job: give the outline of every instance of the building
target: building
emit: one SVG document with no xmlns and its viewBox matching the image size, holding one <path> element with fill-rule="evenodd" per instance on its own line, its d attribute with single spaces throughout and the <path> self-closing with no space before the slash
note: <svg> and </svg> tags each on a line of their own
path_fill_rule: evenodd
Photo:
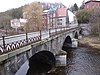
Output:
<svg viewBox="0 0 100 75">
<path fill-rule="evenodd" d="M 64 27 L 66 26 L 66 23 L 68 23 L 68 17 L 67 8 L 65 7 L 61 7 L 57 8 L 52 8 L 48 10 L 44 10 L 43 13 L 44 13 L 43 18 L 43 22 L 42 20 L 43 23 L 42 24 L 44 28 L 49 28 L 47 29 L 51 28 Z M 45 18 L 44 19 L 44 17 L 45 17 Z"/>
<path fill-rule="evenodd" d="M 78 24 L 77 19 L 74 13 L 69 10 L 67 10 L 68 14 L 68 22 L 69 20 L 68 24 L 69 22 L 68 26 L 71 27 L 76 27 Z"/>
<path fill-rule="evenodd" d="M 45 10 L 42 15 L 42 27 L 43 31 L 44 29 L 48 29 L 48 14 L 46 10 Z"/>
<path fill-rule="evenodd" d="M 86 10 L 90 10 L 98 8 L 100 8 L 100 1 L 92 0 L 88 1 L 85 3 L 85 8 Z"/>
<path fill-rule="evenodd" d="M 55 19 L 56 15 L 56 12 L 55 14 L 56 10 L 55 10 L 49 13 L 49 28 L 55 28 L 56 26 L 56 17 Z"/>
<path fill-rule="evenodd" d="M 54 8 L 51 7 L 48 12 L 48 28 L 55 28 L 56 26 L 56 21 L 55 16 L 56 18 L 56 13 L 57 7 L 52 7 Z"/>
<path fill-rule="evenodd" d="M 59 8 L 65 8 L 66 7 L 61 3 L 41 3 L 43 9 L 42 16 L 42 27 L 41 25 L 42 29 L 42 30 L 46 30 L 46 29 L 58 27 L 63 25 L 64 27 L 65 25 L 65 23 L 64 20 L 65 22 L 66 20 L 66 14 L 65 16 L 66 10 L 64 9 L 64 11 L 63 11 Z M 32 19 L 29 23 L 28 23 L 31 31 L 37 31 L 39 29 L 38 22 L 37 18 Z M 56 21 L 60 22 L 59 20 L 56 19 L 59 18 L 59 19 L 62 18 L 63 17 L 63 20 L 61 22 L 64 24 L 58 23 L 56 23 Z M 63 15 L 60 13 L 60 12 L 64 12 Z M 59 24 L 59 26 L 56 25 Z M 61 16 L 59 15 L 61 14 Z M 61 11 L 59 11 L 59 10 L 60 10 Z M 25 12 L 24 11 L 24 13 L 25 13 Z M 17 24 L 16 23 L 16 25 L 17 25 Z M 60 24 L 61 24 L 61 25 L 60 26 Z M 14 28 L 14 25 L 13 26 Z M 33 26 L 34 26 L 34 27 L 33 28 Z"/>
<path fill-rule="evenodd" d="M 47 5 L 48 9 L 43 11 L 42 20 L 42 25 L 43 27 L 41 28 L 49 28 L 47 29 L 52 28 L 58 27 L 61 25 L 57 26 L 57 24 L 59 24 L 61 23 L 57 23 L 57 18 L 65 17 L 62 19 L 66 19 L 66 9 L 62 10 L 61 8 L 65 8 L 65 6 L 61 3 L 54 3 L 56 4 L 50 3 L 46 3 L 48 4 L 44 4 L 42 5 Z M 61 13 L 64 12 L 63 15 Z M 63 24 L 60 26 L 64 25 L 66 24 Z M 64 21 L 66 20 L 61 20 Z M 61 16 L 59 15 L 61 14 Z"/>
<path fill-rule="evenodd" d="M 67 13 L 67 9 L 64 7 L 60 8 L 58 8 L 56 12 L 56 18 L 55 16 L 56 20 L 56 27 L 65 27 L 66 25 L 66 21 Z"/>
<path fill-rule="evenodd" d="M 19 27 L 24 26 L 27 21 L 26 19 L 14 19 L 10 21 L 11 25 L 11 27 L 17 29 Z"/>
</svg>

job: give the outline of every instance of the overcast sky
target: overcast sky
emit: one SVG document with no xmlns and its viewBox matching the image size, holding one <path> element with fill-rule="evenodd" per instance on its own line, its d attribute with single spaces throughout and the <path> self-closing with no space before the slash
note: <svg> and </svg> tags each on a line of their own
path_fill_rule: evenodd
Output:
<svg viewBox="0 0 100 75">
<path fill-rule="evenodd" d="M 26 4 L 29 3 L 36 1 L 38 0 L 0 0 L 0 12 L 2 12 L 12 8 L 16 8 Z M 80 6 L 83 0 L 39 0 L 37 1 L 48 2 L 61 2 L 66 6 L 68 7 L 74 4 L 75 3 L 77 3 L 78 6 Z M 86 1 L 88 0 L 84 0 Z"/>
</svg>

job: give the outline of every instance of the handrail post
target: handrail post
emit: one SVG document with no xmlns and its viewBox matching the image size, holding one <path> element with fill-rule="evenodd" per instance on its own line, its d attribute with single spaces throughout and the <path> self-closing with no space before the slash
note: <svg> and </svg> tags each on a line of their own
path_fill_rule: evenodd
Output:
<svg viewBox="0 0 100 75">
<path fill-rule="evenodd" d="M 2 36 L 3 42 L 3 48 L 6 49 L 5 42 L 5 36 Z"/>
<path fill-rule="evenodd" d="M 55 28 L 55 32 L 57 35 L 57 28 Z"/>
<path fill-rule="evenodd" d="M 26 31 L 26 41 L 28 44 L 28 33 Z"/>
<path fill-rule="evenodd" d="M 40 29 L 40 40 L 42 40 L 42 33 Z"/>
<path fill-rule="evenodd" d="M 51 37 L 50 28 L 49 30 L 49 37 Z"/>
</svg>

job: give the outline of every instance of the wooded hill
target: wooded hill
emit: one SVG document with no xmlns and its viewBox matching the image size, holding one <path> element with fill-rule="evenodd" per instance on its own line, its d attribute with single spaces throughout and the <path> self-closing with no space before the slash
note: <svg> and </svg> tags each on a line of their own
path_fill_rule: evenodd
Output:
<svg viewBox="0 0 100 75">
<path fill-rule="evenodd" d="M 23 18 L 23 7 L 24 7 L 26 6 L 21 6 L 21 7 L 9 10 L 5 11 L 6 12 L 1 12 L 0 15 L 0 29 L 10 29 L 11 28 L 10 23 L 11 18 L 12 19 L 16 19 Z M 41 3 L 43 6 L 43 10 L 47 10 L 50 9 L 51 6 L 55 6 L 55 7 L 60 5 L 61 6 L 64 4 L 60 3 Z"/>
<path fill-rule="evenodd" d="M 23 17 L 23 16 L 22 8 L 24 7 L 20 7 L 18 8 L 17 8 L 5 11 L 6 12 L 1 12 L 0 15 L 0 28 L 3 28 L 4 29 L 9 27 L 10 29 L 10 20 L 13 19 L 17 18 L 18 19 Z"/>
</svg>

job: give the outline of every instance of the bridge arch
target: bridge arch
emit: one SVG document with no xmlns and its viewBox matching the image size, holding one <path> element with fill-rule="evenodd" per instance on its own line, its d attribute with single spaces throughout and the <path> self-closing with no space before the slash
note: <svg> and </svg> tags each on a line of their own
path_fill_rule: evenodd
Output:
<svg viewBox="0 0 100 75">
<path fill-rule="evenodd" d="M 71 48 L 72 46 L 72 40 L 70 36 L 68 35 L 65 39 L 63 43 L 62 50 L 64 50 L 66 48 Z"/>
<path fill-rule="evenodd" d="M 79 32 L 80 35 L 82 35 L 82 27 Z"/>
<path fill-rule="evenodd" d="M 74 37 L 76 39 L 78 39 L 78 32 L 75 32 Z"/>
<path fill-rule="evenodd" d="M 29 67 L 31 68 L 28 68 L 34 71 L 33 73 L 42 73 L 47 72 L 52 69 L 53 66 L 54 68 L 56 61 L 54 54 L 49 51 L 41 51 L 37 53 L 32 56 L 29 60 Z"/>
</svg>

